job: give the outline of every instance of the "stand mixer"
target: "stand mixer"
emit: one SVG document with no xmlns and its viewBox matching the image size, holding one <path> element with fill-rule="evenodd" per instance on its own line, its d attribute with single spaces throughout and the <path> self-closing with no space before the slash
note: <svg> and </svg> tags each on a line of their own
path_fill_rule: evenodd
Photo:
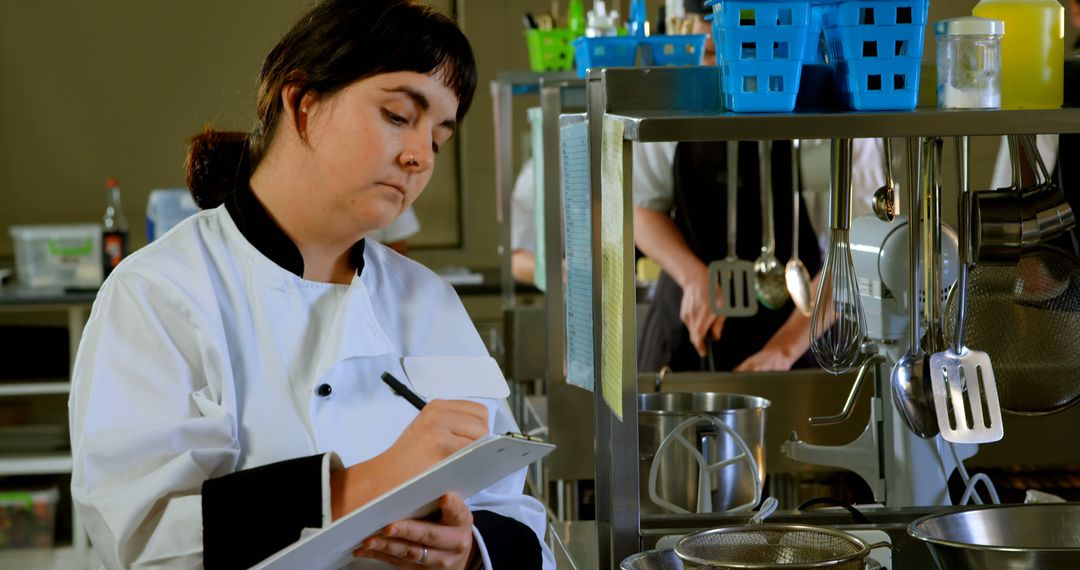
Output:
<svg viewBox="0 0 1080 570">
<path fill-rule="evenodd" d="M 841 423 L 850 415 L 862 384 L 870 371 L 874 373 L 876 391 L 871 401 L 870 418 L 862 434 L 849 444 L 841 446 L 819 446 L 800 441 L 796 434 L 782 445 L 782 452 L 793 460 L 814 464 L 849 469 L 862 477 L 871 489 L 875 500 L 889 507 L 951 505 L 947 482 L 956 465 L 952 454 L 942 452 L 944 443 L 939 436 L 924 440 L 910 431 L 892 401 L 890 374 L 891 366 L 905 353 L 910 311 L 911 293 L 908 281 L 908 252 L 909 226 L 907 216 L 898 216 L 891 224 L 870 216 L 854 219 L 850 231 L 850 247 L 858 283 L 859 295 L 866 317 L 868 343 L 864 344 L 865 359 L 842 414 L 825 418 L 811 418 L 811 424 Z M 939 295 L 944 295 L 957 277 L 958 240 L 955 231 L 942 225 L 942 280 Z M 955 449 L 960 461 L 977 453 L 978 445 L 957 445 Z M 921 287 L 916 293 L 923 297 L 925 289 Z M 927 328 L 922 322 L 918 330 Z"/>
</svg>

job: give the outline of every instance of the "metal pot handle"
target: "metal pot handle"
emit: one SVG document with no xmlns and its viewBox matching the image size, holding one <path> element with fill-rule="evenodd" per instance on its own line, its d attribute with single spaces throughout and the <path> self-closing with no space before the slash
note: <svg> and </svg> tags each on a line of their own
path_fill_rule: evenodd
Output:
<svg viewBox="0 0 1080 570">
<path fill-rule="evenodd" d="M 665 449 L 672 444 L 679 444 L 688 450 L 697 462 L 699 467 L 697 512 L 712 512 L 711 495 L 707 492 L 711 487 L 711 478 L 713 473 L 727 466 L 746 461 L 751 471 L 754 482 L 754 497 L 752 501 L 729 510 L 728 512 L 741 512 L 750 510 L 759 503 L 763 492 L 763 486 L 757 463 L 745 440 L 729 426 L 715 417 L 704 415 L 696 415 L 682 422 L 663 439 L 653 456 L 649 474 L 648 488 L 650 500 L 658 506 L 671 512 L 681 514 L 691 514 L 686 509 L 665 500 L 658 494 L 656 486 L 660 463 Z M 689 427 L 695 427 L 701 421 L 710 423 L 731 437 L 741 452 L 735 456 L 710 464 L 697 447 L 682 434 Z"/>
</svg>

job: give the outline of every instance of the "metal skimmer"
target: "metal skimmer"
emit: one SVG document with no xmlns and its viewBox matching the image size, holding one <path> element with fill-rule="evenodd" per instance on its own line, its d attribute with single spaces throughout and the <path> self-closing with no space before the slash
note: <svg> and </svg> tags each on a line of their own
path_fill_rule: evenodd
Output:
<svg viewBox="0 0 1080 570">
<path fill-rule="evenodd" d="M 935 409 L 942 437 L 952 443 L 991 443 L 1003 438 L 1003 425 L 997 387 L 990 357 L 986 352 L 967 348 L 964 344 L 964 333 L 970 236 L 969 232 L 968 187 L 968 137 L 957 137 L 957 148 L 959 195 L 959 277 L 956 286 L 959 293 L 953 340 L 945 351 L 933 354 L 929 360 Z"/>
<path fill-rule="evenodd" d="M 892 547 L 887 543 L 868 544 L 856 537 L 833 529 L 793 524 L 760 524 L 712 529 L 689 534 L 678 542 L 674 551 L 683 560 L 717 569 L 739 569 L 829 568 L 835 570 L 862 570 L 871 550 L 880 547 Z"/>
<path fill-rule="evenodd" d="M 754 266 L 752 262 L 739 259 L 736 251 L 737 211 L 737 195 L 738 177 L 737 173 L 738 157 L 738 144 L 735 140 L 727 143 L 727 174 L 728 226 L 728 256 L 721 260 L 714 260 L 708 266 L 710 307 L 715 314 L 730 317 L 746 317 L 756 315 L 758 308 L 758 301 L 754 293 Z"/>
</svg>

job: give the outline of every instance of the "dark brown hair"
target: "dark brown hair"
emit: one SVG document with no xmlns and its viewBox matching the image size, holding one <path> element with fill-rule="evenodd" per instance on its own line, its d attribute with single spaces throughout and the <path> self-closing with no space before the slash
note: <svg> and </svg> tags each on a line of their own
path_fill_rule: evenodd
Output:
<svg viewBox="0 0 1080 570">
<path fill-rule="evenodd" d="M 281 89 L 289 84 L 297 86 L 297 95 L 290 103 L 296 118 L 304 94 L 332 95 L 355 81 L 383 73 L 409 71 L 425 74 L 438 73 L 440 80 L 458 97 L 457 119 L 459 123 L 471 104 L 476 85 L 476 63 L 470 46 L 464 35 L 451 19 L 412 0 L 322 0 L 297 21 L 266 57 L 261 72 L 256 108 L 257 121 L 252 133 L 218 132 L 209 127 L 191 139 L 185 166 L 187 184 L 199 208 L 215 208 L 239 184 L 245 184 L 270 143 L 283 113 Z"/>
</svg>

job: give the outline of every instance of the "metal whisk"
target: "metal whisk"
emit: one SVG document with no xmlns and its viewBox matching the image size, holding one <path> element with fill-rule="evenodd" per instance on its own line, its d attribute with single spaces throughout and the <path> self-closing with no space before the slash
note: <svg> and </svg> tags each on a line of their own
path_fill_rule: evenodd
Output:
<svg viewBox="0 0 1080 570">
<path fill-rule="evenodd" d="M 831 144 L 832 182 L 830 220 L 830 244 L 820 278 L 811 325 L 811 349 L 819 365 L 827 371 L 836 374 L 846 372 L 860 362 L 861 345 L 866 333 L 865 316 L 860 301 L 857 282 L 850 250 L 849 234 L 852 193 L 851 172 L 852 140 L 848 139 L 834 139 Z"/>
</svg>

